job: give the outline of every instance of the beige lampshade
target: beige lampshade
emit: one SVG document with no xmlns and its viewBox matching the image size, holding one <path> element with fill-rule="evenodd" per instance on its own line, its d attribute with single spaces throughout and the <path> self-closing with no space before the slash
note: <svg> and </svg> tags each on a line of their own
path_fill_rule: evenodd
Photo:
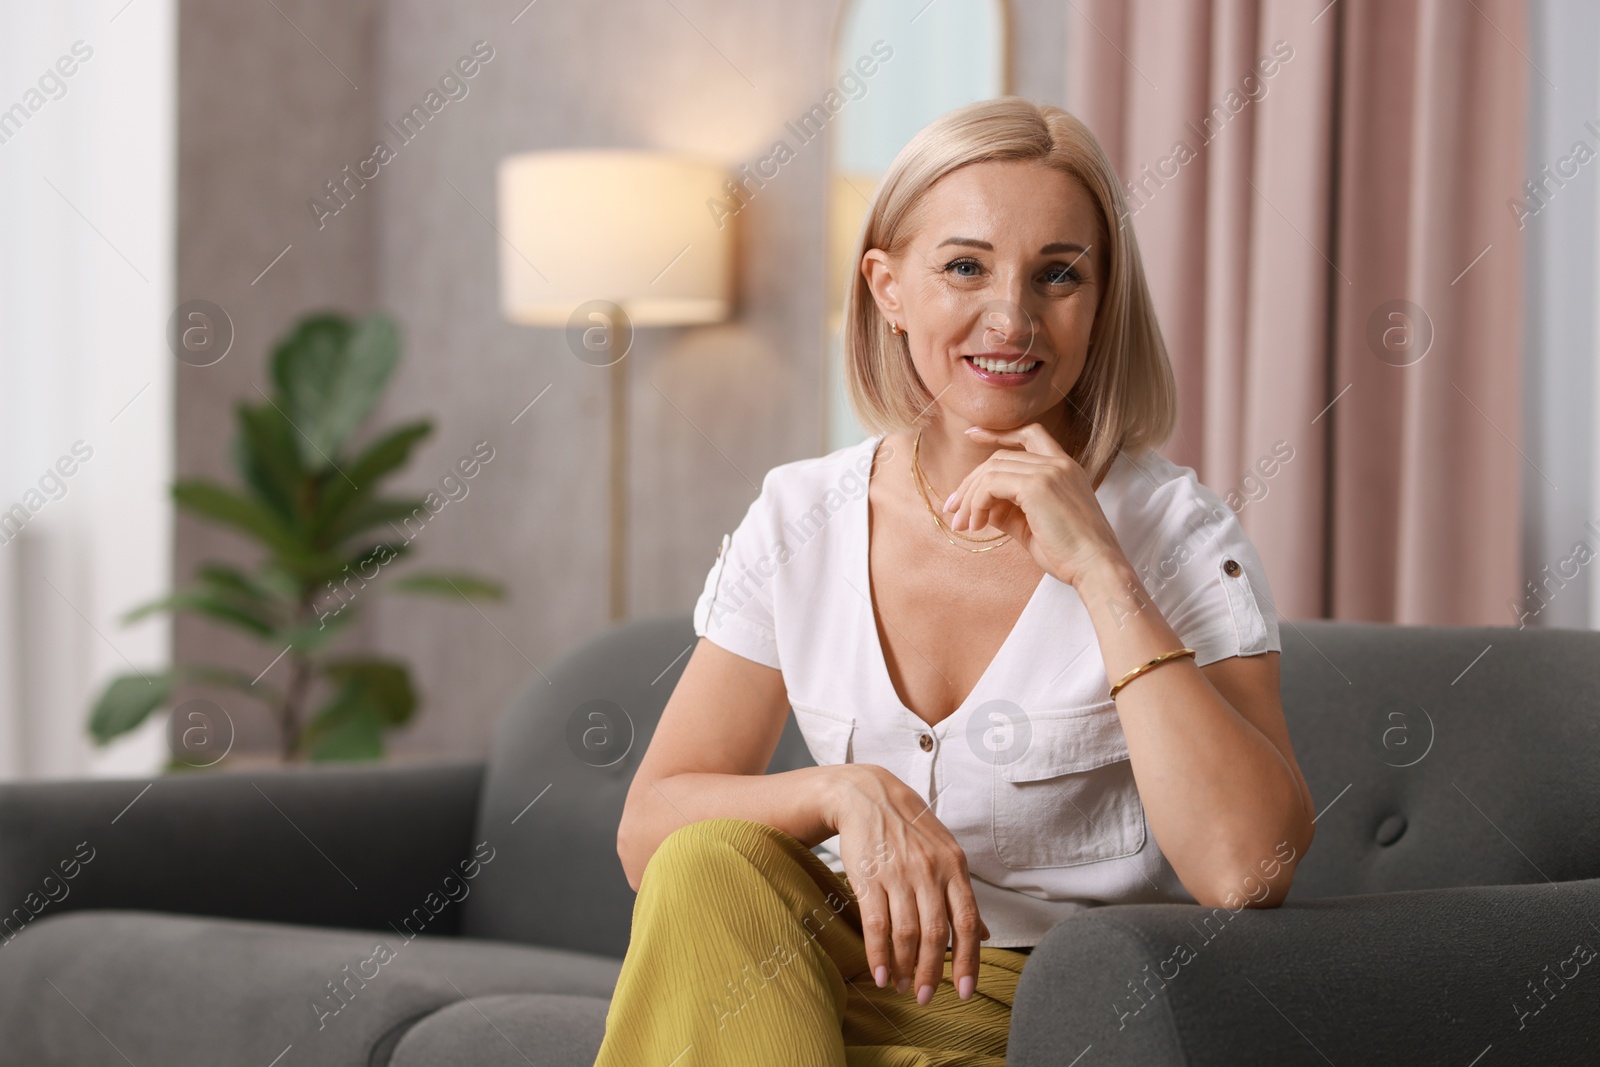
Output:
<svg viewBox="0 0 1600 1067">
<path fill-rule="evenodd" d="M 577 307 L 597 299 L 621 305 L 634 326 L 706 323 L 726 319 L 730 311 L 732 227 L 724 166 L 705 160 L 648 151 L 622 150 L 567 150 L 519 154 L 502 159 L 498 169 L 501 305 L 506 319 L 524 325 L 565 326 Z"/>
</svg>

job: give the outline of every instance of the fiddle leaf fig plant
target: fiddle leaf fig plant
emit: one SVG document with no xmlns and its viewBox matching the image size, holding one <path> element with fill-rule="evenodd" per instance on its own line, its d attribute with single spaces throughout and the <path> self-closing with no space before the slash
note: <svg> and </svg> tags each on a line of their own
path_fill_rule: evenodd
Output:
<svg viewBox="0 0 1600 1067">
<path fill-rule="evenodd" d="M 156 612 L 186 612 L 246 634 L 262 645 L 264 666 L 287 660 L 287 683 L 282 688 L 232 668 L 190 665 L 118 676 L 108 684 L 91 711 L 88 731 L 101 744 L 138 727 L 188 682 L 229 688 L 265 706 L 274 717 L 284 760 L 379 759 L 386 731 L 412 720 L 419 703 L 406 663 L 373 655 L 336 655 L 330 649 L 371 599 L 356 595 L 381 578 L 380 589 L 463 601 L 503 599 L 503 585 L 468 573 L 416 572 L 392 580 L 380 572 L 411 555 L 406 520 L 426 521 L 430 513 L 423 499 L 383 493 L 383 482 L 406 465 L 414 447 L 431 433 L 432 422 L 420 418 L 376 431 L 358 446 L 353 439 L 378 403 L 400 358 L 400 342 L 394 321 L 381 313 L 357 320 L 329 312 L 305 316 L 277 343 L 270 360 L 271 393 L 235 406 L 237 430 L 231 456 L 239 484 L 227 485 L 201 479 L 179 480 L 171 490 L 178 508 L 246 537 L 261 551 L 253 569 L 215 561 L 198 567 L 193 583 L 125 614 L 125 625 Z"/>
</svg>

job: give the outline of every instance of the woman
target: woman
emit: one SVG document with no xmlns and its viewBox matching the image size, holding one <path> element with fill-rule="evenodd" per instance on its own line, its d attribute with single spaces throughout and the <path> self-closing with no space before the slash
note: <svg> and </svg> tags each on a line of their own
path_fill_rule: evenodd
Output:
<svg viewBox="0 0 1600 1067">
<path fill-rule="evenodd" d="M 1028 952 L 1059 920 L 1095 904 L 1172 901 L 1231 907 L 1278 905 L 1312 836 L 1313 804 L 1290 745 L 1279 699 L 1277 621 L 1261 559 L 1220 496 L 1155 452 L 1175 423 L 1174 384 L 1117 177 L 1091 132 L 1067 112 L 1012 97 L 977 103 L 941 116 L 895 158 L 868 212 L 846 301 L 845 353 L 849 397 L 869 441 L 773 469 L 712 568 L 694 614 L 698 642 L 633 781 L 619 832 L 618 854 L 639 898 L 598 1064 L 1003 1065 L 1014 989 Z M 791 706 L 818 767 L 764 774 Z"/>
</svg>

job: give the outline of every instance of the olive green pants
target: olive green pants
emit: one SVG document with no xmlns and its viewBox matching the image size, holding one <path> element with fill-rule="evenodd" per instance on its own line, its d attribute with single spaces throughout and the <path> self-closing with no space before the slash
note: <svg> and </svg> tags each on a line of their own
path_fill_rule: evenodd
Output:
<svg viewBox="0 0 1600 1067">
<path fill-rule="evenodd" d="M 890 984 L 879 989 L 868 970 L 857 902 L 847 880 L 796 838 L 770 825 L 737 818 L 713 818 L 688 824 L 667 835 L 643 871 L 633 913 L 631 941 L 609 1009 L 597 1067 L 1003 1067 L 1015 990 L 1027 953 L 984 945 L 974 995 L 963 1002 L 953 988 L 951 953 L 946 950 L 942 981 L 926 1007 Z"/>
</svg>

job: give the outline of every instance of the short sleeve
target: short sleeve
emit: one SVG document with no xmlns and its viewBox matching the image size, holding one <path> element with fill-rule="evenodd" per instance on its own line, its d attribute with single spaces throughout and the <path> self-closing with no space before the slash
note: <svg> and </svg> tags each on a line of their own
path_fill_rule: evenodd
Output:
<svg viewBox="0 0 1600 1067">
<path fill-rule="evenodd" d="M 694 633 L 738 655 L 776 669 L 780 669 L 775 625 L 773 579 L 776 573 L 775 559 L 779 543 L 771 475 L 733 533 L 724 535 L 693 612 Z"/>
<path fill-rule="evenodd" d="M 1185 501 L 1164 523 L 1162 536 L 1156 538 L 1149 556 L 1138 568 L 1142 582 L 1183 644 L 1196 650 L 1197 666 L 1234 656 L 1247 656 L 1281 650 L 1277 614 L 1262 559 L 1233 511 L 1213 489 L 1191 481 L 1193 491 L 1183 494 Z"/>
</svg>

